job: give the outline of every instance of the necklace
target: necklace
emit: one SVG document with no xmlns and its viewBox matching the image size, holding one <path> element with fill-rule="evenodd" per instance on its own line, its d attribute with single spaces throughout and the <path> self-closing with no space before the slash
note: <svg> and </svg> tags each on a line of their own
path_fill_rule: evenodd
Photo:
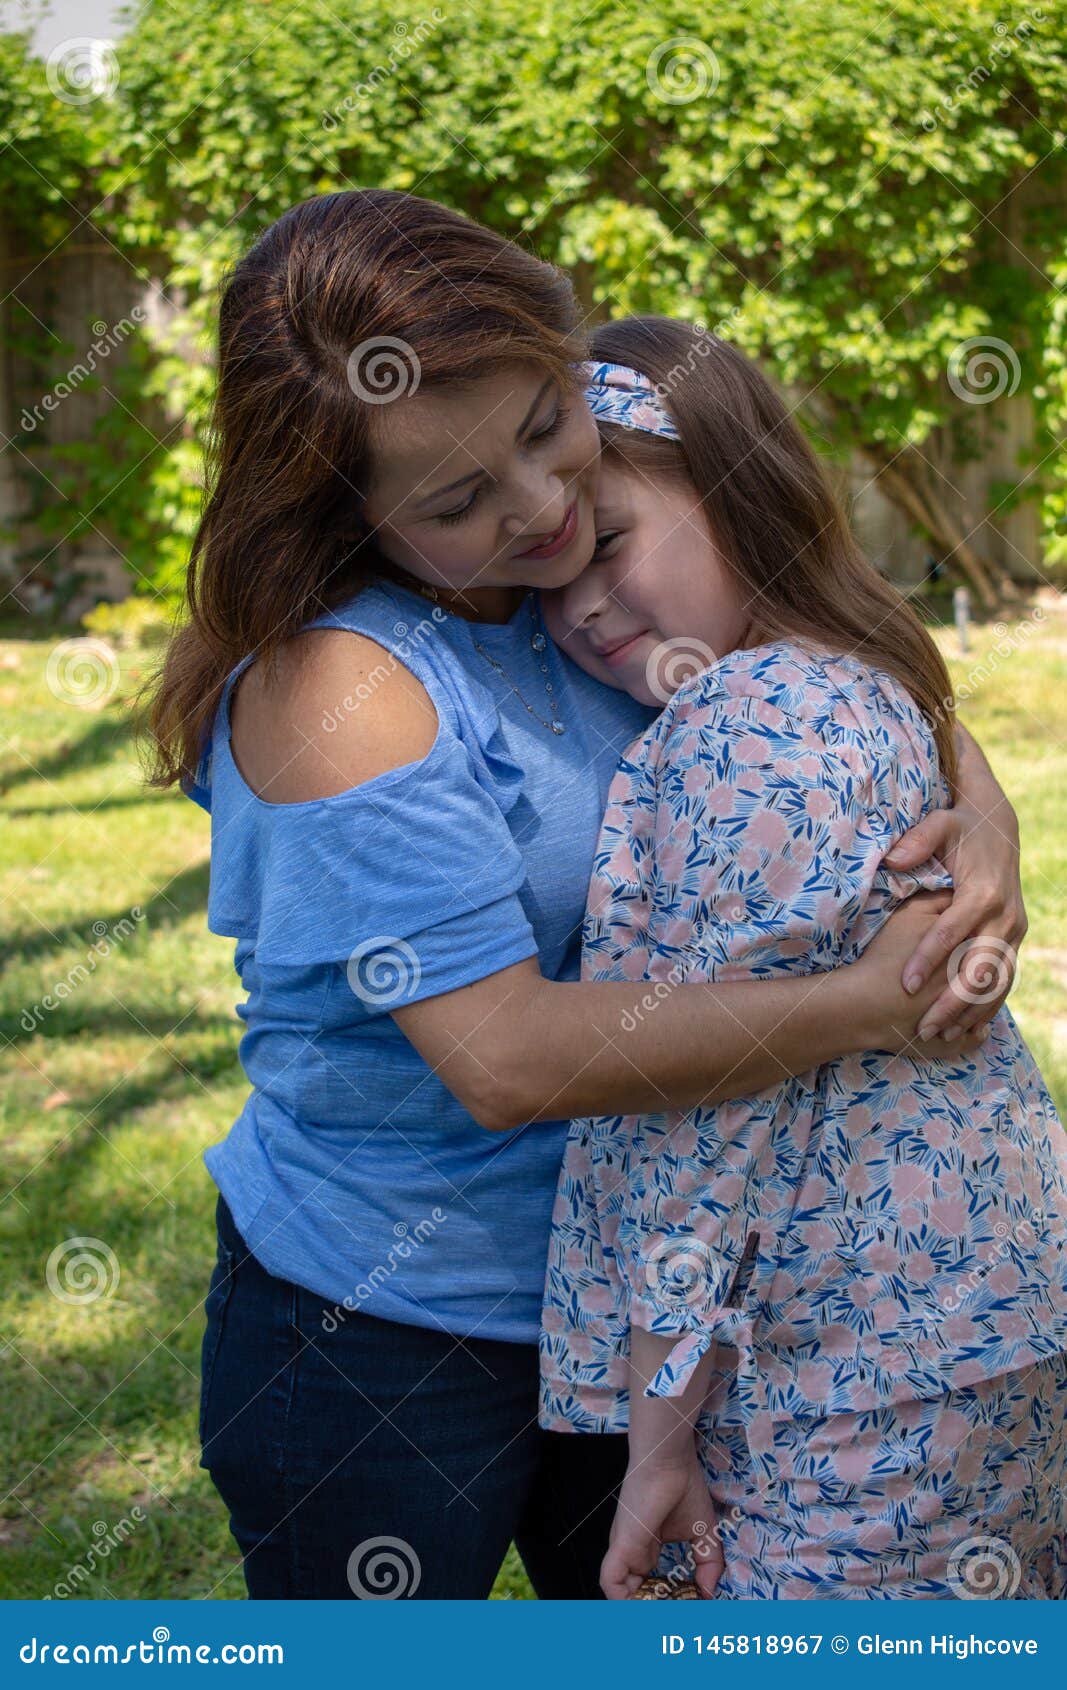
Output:
<svg viewBox="0 0 1067 1690">
<path fill-rule="evenodd" d="M 531 650 L 538 656 L 540 672 L 546 677 L 544 684 L 551 714 L 549 718 L 540 715 L 513 683 L 503 667 L 472 634 L 472 639 L 476 650 L 505 682 L 529 714 L 558 736 L 565 734 L 565 725 L 558 713 L 558 707 L 546 657 L 548 642 L 538 611 L 534 609 L 535 597 L 531 592 L 528 601 L 533 631 L 530 638 Z M 439 590 L 404 571 L 398 570 L 404 578 L 401 583 L 438 605 L 440 599 Z"/>
<path fill-rule="evenodd" d="M 544 684 L 551 714 L 549 718 L 542 716 L 529 702 L 508 675 L 503 666 L 477 639 L 472 639 L 475 648 L 494 670 L 506 683 L 528 713 L 558 736 L 565 732 L 565 725 L 558 713 L 558 707 L 553 684 L 549 676 L 547 653 L 548 640 L 541 624 L 539 614 L 534 607 L 534 596 L 532 592 L 528 600 L 533 631 L 530 638 L 530 647 L 538 659 L 540 671 L 546 678 Z"/>
</svg>

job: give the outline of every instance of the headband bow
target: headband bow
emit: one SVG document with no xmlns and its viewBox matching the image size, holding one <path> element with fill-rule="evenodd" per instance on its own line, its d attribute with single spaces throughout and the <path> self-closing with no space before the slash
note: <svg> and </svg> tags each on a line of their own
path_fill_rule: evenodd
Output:
<svg viewBox="0 0 1067 1690">
<path fill-rule="evenodd" d="M 608 362 L 590 362 L 582 365 L 586 381 L 585 395 L 594 418 L 676 440 L 680 440 L 680 435 L 648 377 L 628 367 Z"/>
</svg>

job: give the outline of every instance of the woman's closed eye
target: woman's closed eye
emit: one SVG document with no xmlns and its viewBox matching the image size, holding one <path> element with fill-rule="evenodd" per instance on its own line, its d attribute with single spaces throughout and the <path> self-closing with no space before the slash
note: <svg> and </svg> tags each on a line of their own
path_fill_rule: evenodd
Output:
<svg viewBox="0 0 1067 1690">
<path fill-rule="evenodd" d="M 538 442 L 546 440 L 557 434 L 567 420 L 569 412 L 562 404 L 558 404 L 549 422 L 530 436 L 529 440 Z M 451 511 L 438 513 L 436 520 L 446 525 L 460 522 L 472 512 L 483 489 L 480 484 L 473 492 L 465 504 Z"/>
<path fill-rule="evenodd" d="M 467 502 L 462 506 L 452 511 L 439 513 L 436 520 L 446 525 L 460 522 L 470 514 L 478 500 L 482 489 L 479 485 L 474 490 Z"/>
</svg>

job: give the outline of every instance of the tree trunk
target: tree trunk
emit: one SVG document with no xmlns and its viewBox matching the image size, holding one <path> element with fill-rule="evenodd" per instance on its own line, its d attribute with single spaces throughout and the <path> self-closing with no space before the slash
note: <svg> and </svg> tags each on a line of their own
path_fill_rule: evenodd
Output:
<svg viewBox="0 0 1067 1690">
<path fill-rule="evenodd" d="M 972 545 L 934 489 L 927 467 L 919 455 L 907 448 L 892 456 L 875 448 L 864 447 L 865 454 L 874 462 L 878 482 L 885 494 L 928 534 L 950 564 L 954 566 L 972 587 L 985 608 L 995 610 L 1003 600 L 1019 597 L 1015 585 L 1005 570 L 982 554 Z"/>
</svg>

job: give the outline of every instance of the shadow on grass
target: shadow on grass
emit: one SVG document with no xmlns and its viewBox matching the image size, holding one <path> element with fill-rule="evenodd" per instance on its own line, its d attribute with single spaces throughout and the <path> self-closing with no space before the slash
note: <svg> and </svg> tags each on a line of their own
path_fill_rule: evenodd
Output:
<svg viewBox="0 0 1067 1690">
<path fill-rule="evenodd" d="M 148 935 L 179 923 L 194 913 L 206 919 L 210 866 L 206 859 L 176 875 L 154 893 L 147 903 L 135 906 L 129 905 L 105 915 L 97 911 L 79 923 L 68 923 L 53 934 L 39 927 L 12 933 L 6 941 L 6 951 L 9 962 L 28 961 L 45 954 L 61 952 L 71 946 L 80 945 L 87 949 L 94 941 L 93 924 L 105 923 L 108 931 L 121 922 L 129 919 L 131 908 L 138 907 L 145 913 L 138 930 Z"/>
<path fill-rule="evenodd" d="M 109 762 L 117 750 L 130 744 L 135 738 L 135 725 L 130 715 L 109 714 L 96 717 L 87 731 L 77 737 L 71 736 L 61 740 L 41 759 L 25 761 L 20 757 L 13 758 L 10 766 L 0 771 L 0 796 L 31 781 L 43 779 L 50 781 Z"/>
<path fill-rule="evenodd" d="M 117 795 L 109 797 L 84 807 L 85 812 L 94 815 L 104 811 L 140 806 L 150 803 L 188 802 L 178 793 L 162 794 L 154 790 L 146 790 L 126 796 Z M 12 820 L 45 817 L 69 813 L 73 809 L 78 811 L 78 806 L 63 802 L 53 804 L 4 807 L 0 814 L 3 818 Z"/>
<path fill-rule="evenodd" d="M 6 1201 L 31 1208 L 35 1232 L 54 1242 L 70 1235 L 97 1236 L 104 1225 L 109 1241 L 124 1235 L 138 1240 L 153 1222 L 145 1216 L 148 1209 L 164 1217 L 173 1216 L 188 1169 L 200 1162 L 200 1145 L 191 1141 L 183 1164 L 144 1172 L 120 1148 L 112 1152 L 112 1137 L 144 1111 L 162 1111 L 163 1120 L 180 1123 L 183 1104 L 192 1098 L 203 1115 L 205 1096 L 212 1101 L 217 1087 L 240 1087 L 243 1078 L 231 1029 L 227 1024 L 196 1050 L 190 1038 L 179 1061 L 168 1052 L 155 1050 L 127 1078 L 95 1097 L 77 1097 L 54 1114 L 55 1141 L 47 1148 L 24 1147 L 21 1157 L 15 1154 L 15 1143 L 9 1143 L 5 1177 Z M 232 1099 L 219 1099 L 213 1115 L 217 1115 L 216 1139 L 225 1136 L 237 1111 Z M 104 1179 L 110 1193 L 105 1214 L 101 1214 L 99 1193 L 105 1156 L 107 1168 L 121 1177 Z"/>
</svg>

